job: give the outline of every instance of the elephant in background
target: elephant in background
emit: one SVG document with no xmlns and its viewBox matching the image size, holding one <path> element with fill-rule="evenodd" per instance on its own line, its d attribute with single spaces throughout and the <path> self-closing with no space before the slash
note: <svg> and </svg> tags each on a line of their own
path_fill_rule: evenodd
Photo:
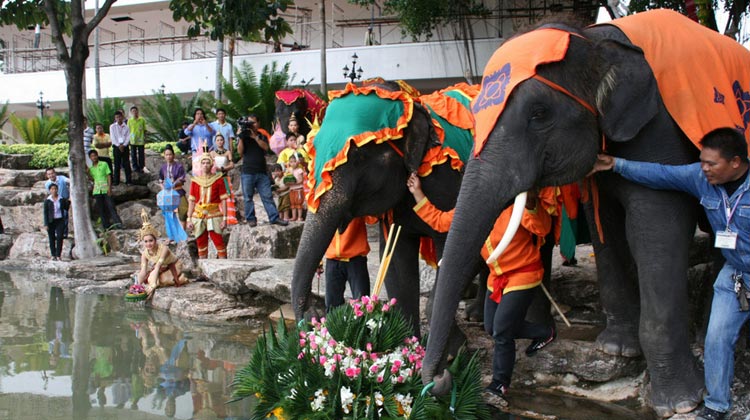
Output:
<svg viewBox="0 0 750 420">
<path fill-rule="evenodd" d="M 318 133 L 307 143 L 313 162 L 310 177 L 315 177 L 316 168 L 330 161 L 321 157 L 326 135 L 330 133 L 348 145 L 337 158 L 339 163 L 324 174 L 328 189 L 322 188 L 319 180 L 308 196 L 308 213 L 295 262 L 292 284 L 292 302 L 297 320 L 311 316 L 309 301 L 314 273 L 337 229 L 343 230 L 354 217 L 387 215 L 389 226 L 391 220 L 402 228 L 385 281 L 389 297 L 396 297 L 399 307 L 411 321 L 414 333 L 419 335 L 419 259 L 421 237 L 433 238 L 438 260 L 442 255 L 442 249 L 446 234 L 436 232 L 421 220 L 412 209 L 416 203 L 406 187 L 406 180 L 411 173 L 428 169 L 430 174 L 422 178 L 422 186 L 426 195 L 437 208 L 447 211 L 454 208 L 462 176 L 462 165 L 449 158 L 425 168 L 425 159 L 445 149 L 427 107 L 391 83 L 370 85 L 359 88 L 351 84 L 330 103 L 327 116 Z M 369 134 L 352 134 L 336 124 L 362 119 L 367 121 L 379 118 L 382 113 L 366 105 L 360 114 L 344 101 L 348 98 L 365 98 L 376 95 L 402 102 L 404 107 L 403 115 L 410 118 L 399 119 L 398 125 L 403 132 L 389 131 L 390 140 L 372 139 Z M 468 134 L 469 151 L 473 144 L 472 136 Z M 381 254 L 385 245 L 381 228 Z"/>
<path fill-rule="evenodd" d="M 293 113 L 298 122 L 300 134 L 307 136 L 311 129 L 309 122 L 322 121 L 327 103 L 309 90 L 297 88 L 298 89 L 278 91 L 275 94 L 275 118 L 284 134 L 288 134 L 289 119 Z"/>
<path fill-rule="evenodd" d="M 450 391 L 450 377 L 438 371 L 458 302 L 459 292 L 472 276 L 468 262 L 483 243 L 499 213 L 513 202 L 515 196 L 536 186 L 562 185 L 584 178 L 592 168 L 602 143 L 608 154 L 628 159 L 678 165 L 697 161 L 699 152 L 694 142 L 718 126 L 699 133 L 684 124 L 660 90 L 662 78 L 679 78 L 676 67 L 683 67 L 688 81 L 703 69 L 715 73 L 730 61 L 744 63 L 744 76 L 695 93 L 670 95 L 697 115 L 700 105 L 723 106 L 730 118 L 718 118 L 714 112 L 710 123 L 742 128 L 747 86 L 736 87 L 750 80 L 750 53 L 734 42 L 672 11 L 656 10 L 580 30 L 570 22 L 552 23 L 504 42 L 486 67 L 480 94 L 471 106 L 477 121 L 477 149 L 467 165 L 436 286 L 430 332 L 422 373 L 425 384 L 435 380 L 435 393 Z M 702 401 L 703 377 L 690 348 L 687 308 L 688 248 L 694 232 L 699 207 L 697 201 L 680 192 L 656 191 L 631 183 L 613 173 L 600 173 L 595 176 L 596 189 L 591 189 L 599 208 L 589 207 L 587 213 L 594 243 L 601 299 L 608 323 L 597 339 L 598 348 L 609 354 L 631 357 L 644 353 L 651 381 L 651 406 L 662 418 L 691 411 Z M 672 50 L 670 56 L 649 53 L 641 34 L 646 32 Z M 730 49 L 732 54 L 715 54 L 717 44 Z M 684 36 L 687 30 L 696 30 L 700 35 Z M 707 67 L 706 56 L 717 60 Z M 603 242 L 595 233 L 600 226 Z M 681 87 L 698 85 L 687 81 Z"/>
</svg>

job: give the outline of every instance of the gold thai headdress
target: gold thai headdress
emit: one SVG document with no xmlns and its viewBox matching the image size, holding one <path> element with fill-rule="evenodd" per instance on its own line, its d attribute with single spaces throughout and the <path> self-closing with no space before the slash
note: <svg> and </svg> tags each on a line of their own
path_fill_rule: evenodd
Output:
<svg viewBox="0 0 750 420">
<path fill-rule="evenodd" d="M 138 240 L 141 241 L 148 235 L 153 235 L 155 239 L 160 237 L 160 233 L 150 222 L 150 216 L 146 209 L 142 209 L 141 212 L 142 226 L 139 231 L 138 236 Z"/>
<path fill-rule="evenodd" d="M 294 113 L 292 113 L 289 118 L 289 122 L 295 121 L 296 123 L 297 121 L 296 117 Z"/>
<path fill-rule="evenodd" d="M 203 145 L 203 151 L 201 154 L 198 162 L 201 163 L 205 160 L 209 160 L 212 167 L 214 164 L 214 159 L 211 154 L 209 150 L 207 145 Z M 203 175 L 207 175 L 209 174 L 205 174 Z"/>
</svg>

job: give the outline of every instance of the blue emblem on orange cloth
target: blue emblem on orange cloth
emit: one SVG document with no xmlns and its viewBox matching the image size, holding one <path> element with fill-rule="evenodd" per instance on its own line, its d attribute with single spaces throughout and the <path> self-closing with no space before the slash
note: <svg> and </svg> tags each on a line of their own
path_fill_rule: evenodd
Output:
<svg viewBox="0 0 750 420">
<path fill-rule="evenodd" d="M 747 128 L 750 121 L 750 92 L 743 90 L 741 85 L 739 81 L 735 80 L 732 86 L 735 97 L 737 101 L 738 108 L 745 128 Z"/>
<path fill-rule="evenodd" d="M 714 102 L 724 104 L 724 102 L 725 96 L 720 92 L 718 90 L 715 86 L 714 89 Z"/>
<path fill-rule="evenodd" d="M 472 107 L 472 112 L 476 113 L 488 107 L 500 104 L 505 101 L 506 93 L 506 88 L 510 80 L 511 68 L 511 63 L 506 63 L 502 68 L 494 73 L 483 78 L 481 90 Z"/>
</svg>

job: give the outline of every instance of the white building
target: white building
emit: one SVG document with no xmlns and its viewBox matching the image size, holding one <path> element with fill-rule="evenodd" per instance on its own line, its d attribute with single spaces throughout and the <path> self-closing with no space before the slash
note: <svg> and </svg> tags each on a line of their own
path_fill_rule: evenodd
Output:
<svg viewBox="0 0 750 420">
<path fill-rule="evenodd" d="M 342 88 L 346 80 L 341 67 L 351 66 L 351 56 L 356 53 L 365 78 L 404 79 L 425 93 L 469 78 L 478 84 L 484 66 L 501 41 L 519 27 L 534 21 L 552 11 L 575 10 L 594 18 L 599 4 L 592 0 L 485 0 L 485 7 L 492 11 L 488 17 L 469 19 L 474 38 L 473 43 L 466 43 L 449 27 L 439 28 L 428 42 L 415 42 L 400 30 L 398 17 L 383 15 L 378 1 L 371 9 L 349 4 L 346 0 L 326 0 L 327 83 L 329 89 Z M 199 90 L 214 91 L 217 43 L 203 37 L 191 39 L 186 36 L 188 23 L 173 21 L 168 1 L 146 0 L 118 0 L 99 26 L 99 54 L 102 97 L 120 97 L 129 104 L 163 87 L 168 92 L 191 94 Z M 33 116 L 41 91 L 53 110 L 63 111 L 66 107 L 66 83 L 50 40 L 49 30 L 44 28 L 36 35 L 33 27 L 25 31 L 9 26 L 0 28 L 0 59 L 2 63 L 0 103 L 8 101 L 19 115 Z M 282 65 L 289 61 L 294 84 L 312 81 L 310 88 L 318 88 L 321 80 L 321 23 L 319 5 L 315 0 L 300 0 L 282 15 L 292 26 L 294 33 L 283 40 L 282 52 L 272 52 L 273 45 L 238 41 L 234 59 L 235 65 L 247 60 L 259 75 L 262 67 L 275 61 Z M 94 33 L 90 40 L 91 49 L 86 76 L 87 98 L 95 97 L 94 56 Z M 86 2 L 87 19 L 94 14 L 94 0 Z M 225 52 L 224 77 L 229 75 L 228 58 Z M 467 58 L 467 45 L 471 45 L 471 59 Z M 290 51 L 295 42 L 303 49 Z"/>
</svg>

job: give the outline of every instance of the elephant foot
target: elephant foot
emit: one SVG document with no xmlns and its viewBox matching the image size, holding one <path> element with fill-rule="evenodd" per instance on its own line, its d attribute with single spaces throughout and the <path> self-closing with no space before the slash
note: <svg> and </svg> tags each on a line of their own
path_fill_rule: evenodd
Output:
<svg viewBox="0 0 750 420">
<path fill-rule="evenodd" d="M 651 405 L 658 416 L 663 418 L 670 417 L 676 414 L 682 414 L 690 412 L 699 406 L 703 398 L 704 390 L 703 379 L 698 370 L 693 367 L 686 369 L 685 365 L 677 364 L 673 364 L 674 369 L 679 369 L 679 375 L 671 374 L 672 379 L 664 380 L 651 375 Z"/>
<path fill-rule="evenodd" d="M 631 357 L 636 357 L 642 355 L 637 332 L 634 328 L 608 326 L 599 335 L 596 340 L 597 349 L 607 354 L 616 356 Z"/>
<path fill-rule="evenodd" d="M 465 308 L 465 319 L 470 322 L 482 322 L 484 313 L 484 299 L 475 298 L 468 303 Z"/>
</svg>

